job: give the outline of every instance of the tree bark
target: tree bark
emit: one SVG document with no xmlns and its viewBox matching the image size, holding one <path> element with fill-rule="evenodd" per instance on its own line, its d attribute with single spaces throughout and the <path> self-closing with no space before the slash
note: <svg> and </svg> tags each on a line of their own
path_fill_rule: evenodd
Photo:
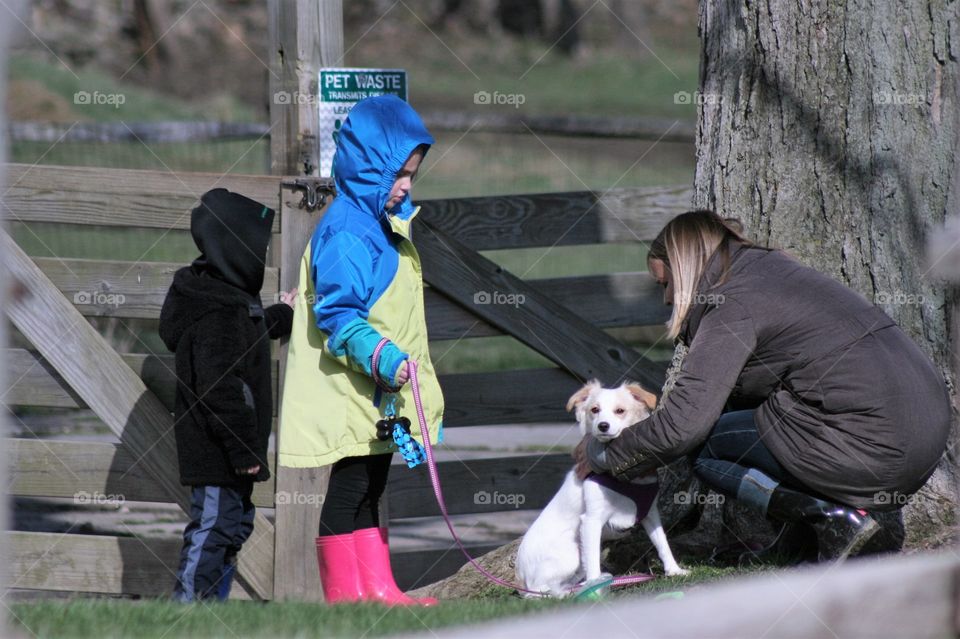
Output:
<svg viewBox="0 0 960 639">
<path fill-rule="evenodd" d="M 951 322 L 956 312 L 957 292 L 930 277 L 930 261 L 923 258 L 929 237 L 940 229 L 957 194 L 951 195 L 960 135 L 960 2 L 945 0 L 909 0 L 897 2 L 807 0 L 712 0 L 700 4 L 701 67 L 695 205 L 742 219 L 753 240 L 781 248 L 865 295 L 893 317 L 938 365 L 957 405 Z M 954 509 L 942 506 L 955 502 L 956 428 L 946 455 L 929 484 L 904 508 L 908 545 L 921 546 L 936 542 L 954 522 Z"/>
</svg>

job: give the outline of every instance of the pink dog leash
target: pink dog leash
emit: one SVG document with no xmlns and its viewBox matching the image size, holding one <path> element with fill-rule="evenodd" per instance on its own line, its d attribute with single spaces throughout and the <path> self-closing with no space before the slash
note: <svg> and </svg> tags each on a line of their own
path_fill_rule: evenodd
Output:
<svg viewBox="0 0 960 639">
<path fill-rule="evenodd" d="M 422 405 L 417 373 L 417 362 L 408 358 L 408 373 L 420 430 L 422 435 L 428 471 L 435 496 L 445 522 L 456 544 L 471 565 L 489 580 L 501 586 L 532 594 L 541 595 L 544 593 L 527 589 L 502 579 L 489 572 L 470 555 L 457 534 L 450 519 L 442 492 L 428 427 Z M 616 577 L 605 586 L 618 587 L 641 583 L 654 579 L 654 574 L 638 574 L 629 576 Z M 390 340 L 383 338 L 375 349 L 371 364 L 372 377 L 379 388 L 386 390 L 391 388 L 379 377 L 377 366 L 382 348 Z M 597 588 L 590 587 L 591 592 Z"/>
</svg>

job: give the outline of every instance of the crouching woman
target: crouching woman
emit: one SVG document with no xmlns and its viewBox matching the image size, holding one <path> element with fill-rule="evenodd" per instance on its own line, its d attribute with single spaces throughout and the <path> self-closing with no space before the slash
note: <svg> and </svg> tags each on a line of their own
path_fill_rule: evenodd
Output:
<svg viewBox="0 0 960 639">
<path fill-rule="evenodd" d="M 815 530 L 819 561 L 840 560 L 858 552 L 879 527 L 869 512 L 895 509 L 925 484 L 944 452 L 952 418 L 945 382 L 929 359 L 886 314 L 857 293 L 780 251 L 753 245 L 740 234 L 736 225 L 708 210 L 680 214 L 665 226 L 652 246 L 647 260 L 650 272 L 664 288 L 664 302 L 673 307 L 668 333 L 689 347 L 675 385 L 658 411 L 606 445 L 591 444 L 586 457 L 592 469 L 627 481 L 686 454 L 692 456 L 695 473 L 713 489 L 749 504 L 778 521 L 800 523 Z M 724 413 L 727 402 L 754 407 Z"/>
</svg>

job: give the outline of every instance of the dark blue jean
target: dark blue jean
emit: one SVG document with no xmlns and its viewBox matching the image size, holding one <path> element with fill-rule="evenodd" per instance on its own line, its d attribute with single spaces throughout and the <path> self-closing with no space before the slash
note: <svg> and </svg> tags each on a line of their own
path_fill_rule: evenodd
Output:
<svg viewBox="0 0 960 639">
<path fill-rule="evenodd" d="M 795 481 L 776 459 L 763 443 L 754 420 L 755 409 L 724 413 L 718 420 L 703 446 L 694 458 L 693 467 L 695 474 L 710 487 L 731 497 L 736 497 L 743 478 L 750 469 L 757 469 L 773 479 L 787 484 L 796 485 Z"/>
<path fill-rule="evenodd" d="M 229 578 L 225 579 L 225 573 L 230 571 L 233 563 L 243 544 L 251 534 L 256 510 L 251 500 L 253 480 L 245 482 L 240 488 L 212 486 L 193 486 L 191 493 L 191 520 L 185 528 L 181 557 L 174 593 L 175 600 L 183 602 L 216 597 L 222 587 L 228 586 Z"/>
</svg>

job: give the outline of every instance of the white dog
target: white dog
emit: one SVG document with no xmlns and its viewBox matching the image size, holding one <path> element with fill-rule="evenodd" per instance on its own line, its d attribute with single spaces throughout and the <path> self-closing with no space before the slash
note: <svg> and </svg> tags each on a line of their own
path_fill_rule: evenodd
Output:
<svg viewBox="0 0 960 639">
<path fill-rule="evenodd" d="M 658 487 L 656 474 L 623 485 L 606 476 L 600 477 L 604 485 L 595 481 L 596 475 L 581 482 L 571 469 L 559 491 L 527 531 L 519 547 L 516 565 L 518 578 L 526 589 L 548 596 L 561 597 L 569 595 L 581 581 L 594 582 L 605 576 L 600 571 L 601 540 L 620 537 L 637 522 L 638 506 L 649 509 L 641 518 L 642 525 L 657 550 L 667 575 L 688 575 L 674 559 L 662 527 L 656 501 Z M 594 379 L 570 398 L 566 410 L 574 410 L 582 434 L 606 441 L 616 438 L 623 429 L 646 418 L 656 403 L 656 397 L 636 384 L 624 384 L 615 389 L 605 389 Z M 611 484 L 628 495 L 610 489 Z"/>
</svg>

